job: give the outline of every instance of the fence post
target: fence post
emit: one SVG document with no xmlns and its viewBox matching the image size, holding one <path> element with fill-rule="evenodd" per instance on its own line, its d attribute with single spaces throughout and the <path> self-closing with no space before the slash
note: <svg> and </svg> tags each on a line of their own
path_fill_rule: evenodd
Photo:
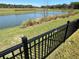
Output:
<svg viewBox="0 0 79 59">
<path fill-rule="evenodd" d="M 65 40 L 67 36 L 68 27 L 70 22 L 71 21 L 67 21 L 67 25 L 64 38 L 64 43 L 65 41 Z"/>
<path fill-rule="evenodd" d="M 77 19 L 77 28 L 79 28 L 79 19 Z"/>
<path fill-rule="evenodd" d="M 23 36 L 25 37 L 22 37 L 22 41 L 24 52 L 24 57 L 25 59 L 29 59 L 28 47 L 28 45 L 27 40 L 28 42 L 27 37 Z"/>
</svg>

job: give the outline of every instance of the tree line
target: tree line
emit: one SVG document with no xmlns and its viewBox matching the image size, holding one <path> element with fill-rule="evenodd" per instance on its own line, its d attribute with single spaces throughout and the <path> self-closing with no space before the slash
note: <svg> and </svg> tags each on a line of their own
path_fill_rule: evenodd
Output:
<svg viewBox="0 0 79 59">
<path fill-rule="evenodd" d="M 33 8 L 37 6 L 27 5 L 19 5 L 7 4 L 0 4 L 0 8 Z"/>
<path fill-rule="evenodd" d="M 50 5 L 45 6 L 41 6 L 41 8 L 47 8 L 45 7 L 50 8 L 60 8 L 58 9 L 65 8 L 69 8 L 67 9 L 71 8 L 75 9 L 79 9 L 79 2 L 72 2 L 69 4 L 64 4 L 52 5 L 48 6 Z"/>
<path fill-rule="evenodd" d="M 42 6 L 39 8 L 68 8 L 79 9 L 79 2 L 72 2 L 69 4 L 64 4 L 52 5 Z M 28 5 L 18 5 L 6 4 L 0 4 L 0 8 L 34 8 L 38 6 Z"/>
</svg>

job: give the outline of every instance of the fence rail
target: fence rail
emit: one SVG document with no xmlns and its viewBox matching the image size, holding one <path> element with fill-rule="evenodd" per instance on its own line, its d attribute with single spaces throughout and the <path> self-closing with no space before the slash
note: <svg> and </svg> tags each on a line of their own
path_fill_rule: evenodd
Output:
<svg viewBox="0 0 79 59">
<path fill-rule="evenodd" d="M 67 24 L 64 25 L 55 29 L 49 31 L 37 36 L 32 38 L 28 40 L 26 37 L 22 37 L 22 43 L 19 44 L 8 49 L 4 51 L 0 52 L 0 58 L 3 59 L 44 59 L 53 51 L 62 43 L 66 41 L 65 40 L 75 32 L 78 28 L 79 24 L 78 25 L 79 21 L 78 19 L 77 21 L 69 22 L 68 20 Z"/>
</svg>

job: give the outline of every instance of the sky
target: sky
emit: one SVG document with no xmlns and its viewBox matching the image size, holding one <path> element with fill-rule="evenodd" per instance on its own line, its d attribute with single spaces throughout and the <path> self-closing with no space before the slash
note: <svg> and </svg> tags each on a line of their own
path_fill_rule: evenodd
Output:
<svg viewBox="0 0 79 59">
<path fill-rule="evenodd" d="M 65 3 L 68 4 L 72 2 L 79 2 L 79 0 L 0 0 L 0 3 L 12 4 L 16 4 L 27 5 L 32 5 L 36 6 L 47 5 L 47 4 L 50 5 L 63 4 Z"/>
</svg>

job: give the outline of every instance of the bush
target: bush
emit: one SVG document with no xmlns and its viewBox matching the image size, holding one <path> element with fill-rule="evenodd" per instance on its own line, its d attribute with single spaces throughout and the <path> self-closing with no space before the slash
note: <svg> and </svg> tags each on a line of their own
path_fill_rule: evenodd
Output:
<svg viewBox="0 0 79 59">
<path fill-rule="evenodd" d="M 26 20 L 28 21 L 24 22 L 23 21 L 22 28 L 25 28 L 29 26 L 34 26 L 32 25 L 38 24 L 38 22 L 32 19 L 29 19 L 31 20 Z"/>
</svg>

